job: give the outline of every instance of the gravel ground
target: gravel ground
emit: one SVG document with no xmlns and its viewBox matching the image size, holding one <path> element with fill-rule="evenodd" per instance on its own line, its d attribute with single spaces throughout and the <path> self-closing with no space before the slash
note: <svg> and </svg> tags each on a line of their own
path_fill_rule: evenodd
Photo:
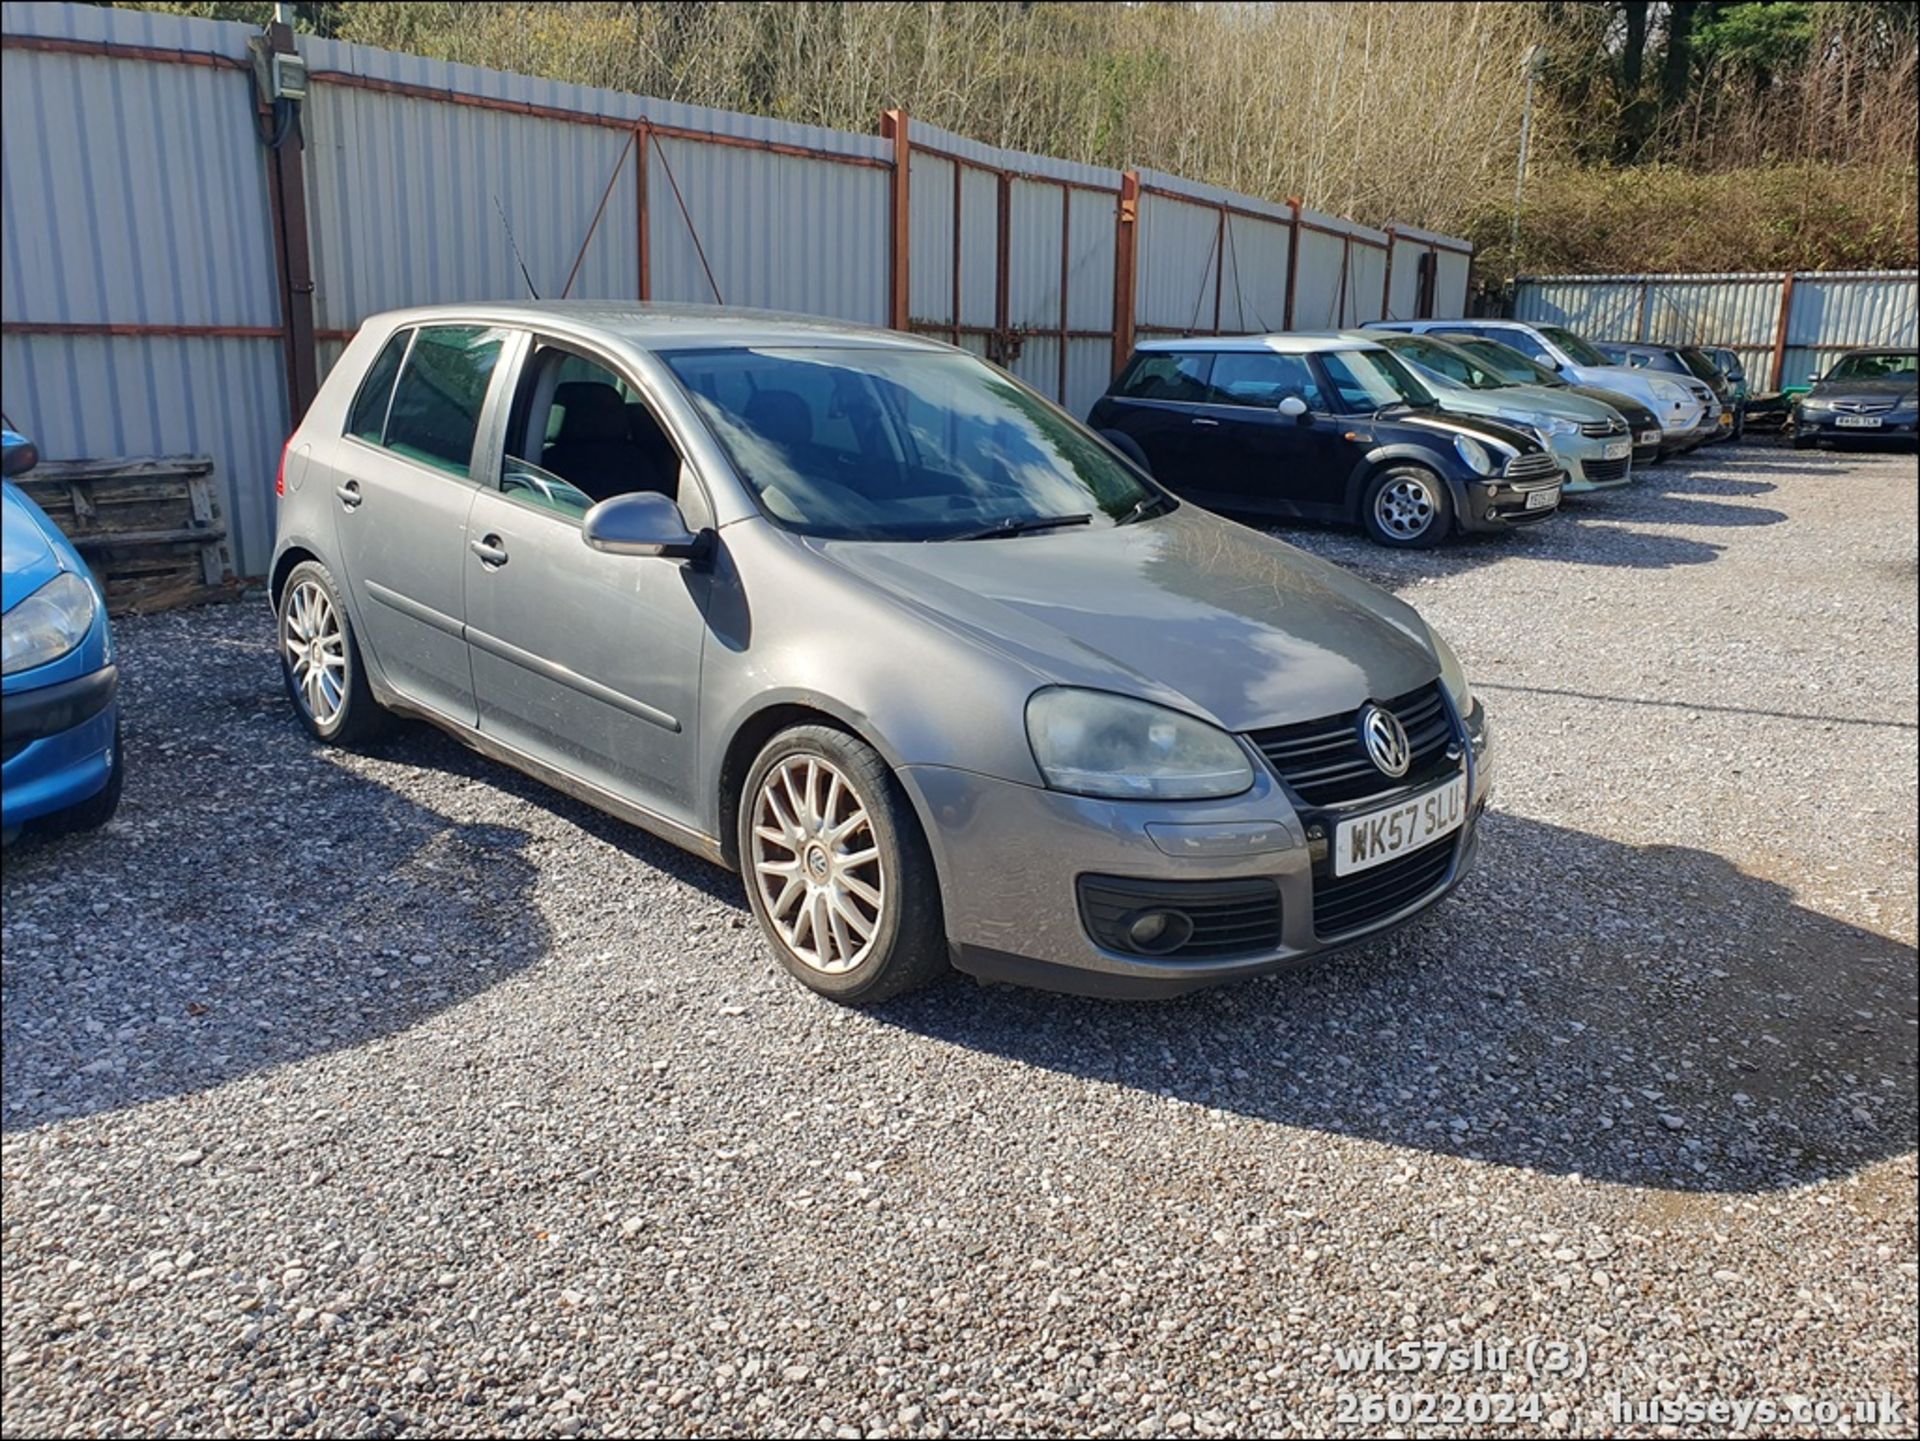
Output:
<svg viewBox="0 0 1920 1441">
<path fill-rule="evenodd" d="M 264 606 L 242 605 L 121 623 L 131 770 L 120 818 L 101 836 L 10 848 L 4 880 L 4 1420 L 8 1434 L 1327 1434 L 1380 1397 L 1501 1396 L 1521 1408 L 1501 1433 L 1652 1433 L 1609 1401 L 1900 1400 L 1900 1420 L 1852 1434 L 1912 1434 L 1916 1396 L 1916 474 L 1913 460 L 1745 448 L 1651 471 L 1638 490 L 1580 500 L 1544 530 L 1410 556 L 1317 530 L 1293 538 L 1397 589 L 1452 636 L 1496 719 L 1499 773 L 1478 869 L 1454 900 L 1398 936 L 1299 972 L 1160 1005 L 1104 1004 L 953 982 L 868 1015 L 810 998 L 762 953 L 737 881 L 419 729 L 352 756 L 308 745 L 279 694 Z M 1406 1340 L 1487 1346 L 1480 1371 L 1346 1375 L 1339 1349 Z"/>
</svg>

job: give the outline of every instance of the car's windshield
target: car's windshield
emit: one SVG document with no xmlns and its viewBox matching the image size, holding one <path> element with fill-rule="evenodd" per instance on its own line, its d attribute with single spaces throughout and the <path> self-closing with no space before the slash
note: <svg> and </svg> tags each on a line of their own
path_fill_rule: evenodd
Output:
<svg viewBox="0 0 1920 1441">
<path fill-rule="evenodd" d="M 1895 352 L 1854 352 L 1842 356 L 1825 378 L 1831 380 L 1853 380 L 1880 379 L 1902 376 L 1913 377 L 1916 373 L 1916 354 Z"/>
<path fill-rule="evenodd" d="M 1509 383 L 1538 385 L 1567 388 L 1569 384 L 1555 372 L 1500 342 L 1481 338 L 1456 338 L 1450 343 L 1469 352 L 1489 370 Z"/>
<path fill-rule="evenodd" d="M 1384 339 L 1382 343 L 1397 357 L 1424 371 L 1434 373 L 1444 379 L 1471 390 L 1491 390 L 1505 388 L 1509 383 L 1484 367 L 1470 354 L 1445 342 L 1421 335 L 1407 335 Z"/>
<path fill-rule="evenodd" d="M 1350 412 L 1371 412 L 1397 405 L 1430 407 L 1438 404 L 1429 390 L 1398 360 L 1385 349 L 1328 350 L 1320 355 L 1320 361 L 1340 399 L 1342 408 Z"/>
<path fill-rule="evenodd" d="M 767 514 L 789 529 L 826 538 L 861 540 L 936 540 L 1018 533 L 1054 525 L 1110 525 L 1140 518 L 1173 505 L 1076 423 L 1003 373 L 972 357 L 943 352 L 852 347 L 736 349 L 665 352 L 662 357 L 684 387 Z"/>
<path fill-rule="evenodd" d="M 1583 366 L 1605 366 L 1613 363 L 1603 353 L 1590 343 L 1562 327 L 1542 325 L 1538 327 L 1540 333 L 1552 342 L 1577 364 Z"/>
</svg>

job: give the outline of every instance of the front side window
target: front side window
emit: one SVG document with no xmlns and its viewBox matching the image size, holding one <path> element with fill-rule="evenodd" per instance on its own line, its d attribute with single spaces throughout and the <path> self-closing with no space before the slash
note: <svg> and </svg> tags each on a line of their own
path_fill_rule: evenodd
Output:
<svg viewBox="0 0 1920 1441">
<path fill-rule="evenodd" d="M 1573 360 L 1575 364 L 1583 366 L 1605 366 L 1610 362 L 1595 346 L 1562 327 L 1552 326 L 1539 326 L 1539 332 Z"/>
<path fill-rule="evenodd" d="M 766 513 L 784 527 L 809 535 L 846 540 L 960 540 L 1059 526 L 1105 526 L 1141 518 L 1172 504 L 1163 493 L 1143 482 L 1087 431 L 1007 375 L 968 355 L 891 349 L 771 348 L 663 352 L 665 361 Z"/>
<path fill-rule="evenodd" d="M 442 326 L 421 328 L 395 386 L 385 431 L 384 447 L 400 455 L 463 478 L 469 474 L 475 435 L 494 366 L 506 335 L 502 330 L 478 326 Z"/>
<path fill-rule="evenodd" d="M 1321 354 L 1320 359 L 1344 411 L 1369 414 L 1395 405 L 1432 406 L 1436 404 L 1432 395 L 1403 364 L 1384 349 L 1328 351 Z"/>
<path fill-rule="evenodd" d="M 1115 389 L 1115 394 L 1128 399 L 1204 404 L 1213 399 L 1209 387 L 1209 373 L 1216 357 L 1206 352 L 1143 351 L 1137 354 Z"/>
<path fill-rule="evenodd" d="M 1290 396 L 1302 400 L 1311 411 L 1327 410 L 1309 361 L 1302 355 L 1284 355 L 1268 351 L 1223 351 L 1215 356 L 1210 385 L 1216 403 L 1271 408 Z"/>
<path fill-rule="evenodd" d="M 502 492 L 523 502 L 576 519 L 597 502 L 625 493 L 651 491 L 678 499 L 680 457 L 637 390 L 622 374 L 600 361 L 551 341 L 538 344 L 520 378 L 510 415 L 500 485 Z"/>
<path fill-rule="evenodd" d="M 412 329 L 403 329 L 390 338 L 366 373 L 350 413 L 347 433 L 375 445 L 383 444 L 388 410 L 395 380 L 413 334 Z"/>
<path fill-rule="evenodd" d="M 1497 340 L 1475 338 L 1463 339 L 1457 342 L 1461 348 L 1468 351 L 1491 373 L 1511 384 L 1529 384 L 1565 388 L 1567 384 L 1559 375 Z"/>
</svg>

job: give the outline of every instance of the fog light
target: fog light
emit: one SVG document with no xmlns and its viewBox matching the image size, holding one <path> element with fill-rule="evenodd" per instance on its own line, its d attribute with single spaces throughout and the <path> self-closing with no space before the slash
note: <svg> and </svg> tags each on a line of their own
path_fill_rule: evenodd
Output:
<svg viewBox="0 0 1920 1441">
<path fill-rule="evenodd" d="M 1166 909 L 1152 909 L 1138 912 L 1128 919 L 1126 934 L 1131 947 L 1143 954 L 1163 954 L 1176 950 L 1192 937 L 1192 921 L 1183 912 Z"/>
</svg>

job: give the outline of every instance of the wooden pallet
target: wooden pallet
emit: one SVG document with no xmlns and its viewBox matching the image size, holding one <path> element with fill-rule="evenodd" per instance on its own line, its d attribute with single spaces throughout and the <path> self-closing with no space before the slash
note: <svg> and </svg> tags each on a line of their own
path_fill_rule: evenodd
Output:
<svg viewBox="0 0 1920 1441">
<path fill-rule="evenodd" d="M 145 613 L 212 599 L 229 593 L 232 569 L 214 484 L 212 459 L 202 456 L 152 457 L 44 461 L 14 480 L 66 534 L 102 584 L 110 614 Z"/>
</svg>

